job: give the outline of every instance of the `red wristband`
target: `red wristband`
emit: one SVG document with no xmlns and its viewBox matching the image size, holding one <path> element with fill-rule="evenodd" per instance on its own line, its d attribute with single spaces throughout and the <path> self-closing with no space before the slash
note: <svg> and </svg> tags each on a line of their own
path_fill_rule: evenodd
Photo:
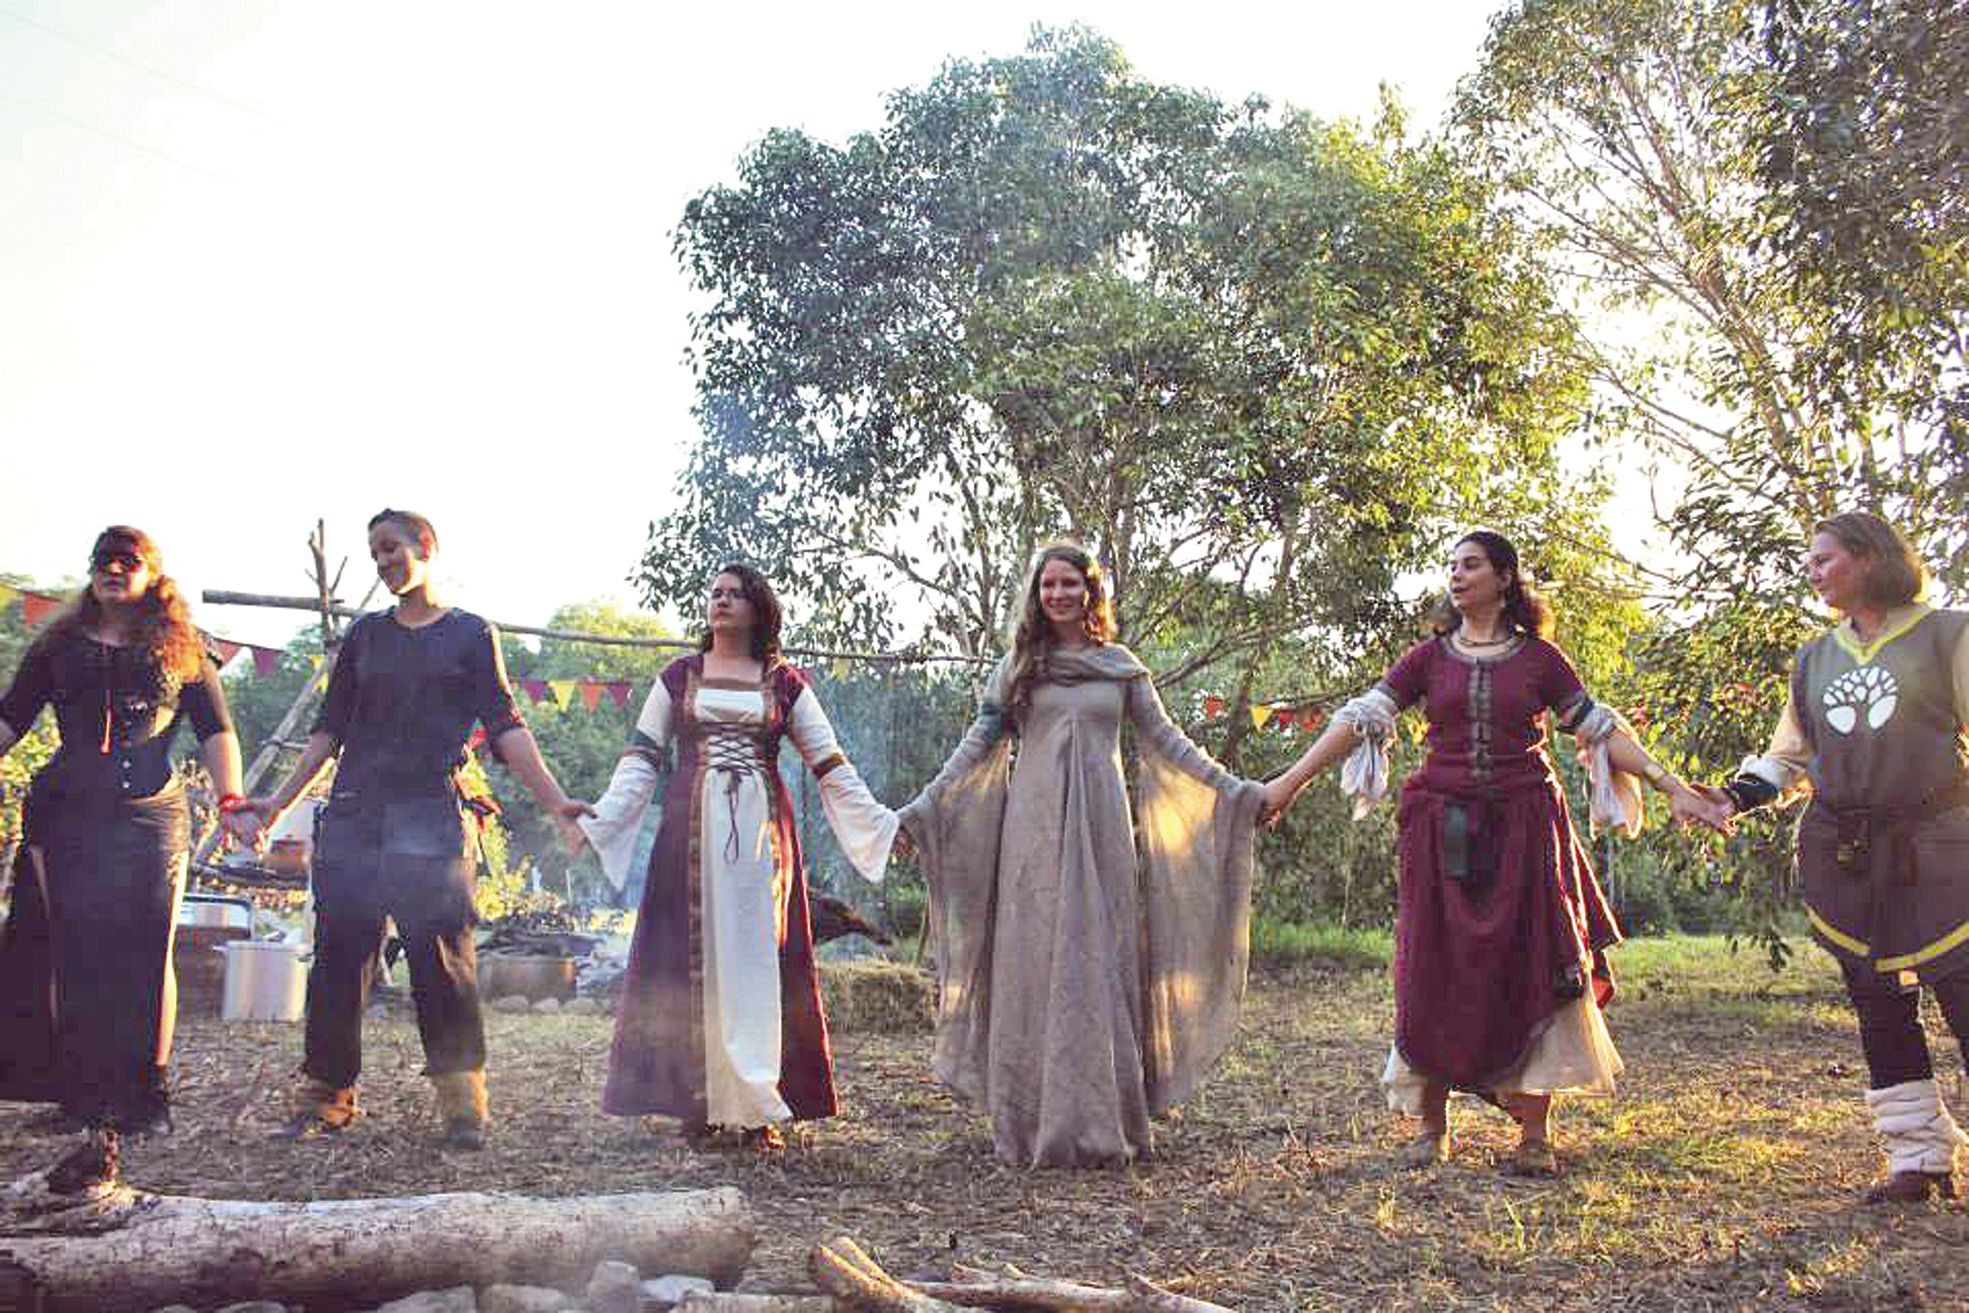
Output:
<svg viewBox="0 0 1969 1313">
<path fill-rule="evenodd" d="M 220 796 L 217 803 L 218 810 L 222 814 L 229 814 L 247 807 L 248 799 L 238 793 L 227 793 Z"/>
</svg>

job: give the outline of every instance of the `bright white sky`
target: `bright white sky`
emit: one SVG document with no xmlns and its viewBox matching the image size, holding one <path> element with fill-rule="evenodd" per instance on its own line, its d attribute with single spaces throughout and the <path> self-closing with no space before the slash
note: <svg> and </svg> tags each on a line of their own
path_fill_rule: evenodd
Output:
<svg viewBox="0 0 1969 1313">
<path fill-rule="evenodd" d="M 438 524 L 452 600 L 498 619 L 540 624 L 557 603 L 603 597 L 620 600 L 694 431 L 685 350 L 689 291 L 670 254 L 670 233 L 689 196 L 731 178 L 736 159 L 771 127 L 796 126 L 833 141 L 881 125 L 885 92 L 926 82 L 946 59 L 1016 54 L 1032 25 L 1084 21 L 1119 42 L 1143 76 L 1239 98 L 1254 91 L 1327 117 L 1371 117 L 1381 81 L 1395 85 L 1418 125 L 1433 124 L 1481 52 L 1489 0 L 1179 4 L 1153 0 L 1030 0 L 1025 4 L 520 4 L 457 0 L 0 0 L 0 436 L 5 443 L 0 569 L 51 580 L 78 576 L 95 531 L 113 521 L 147 527 L 186 588 L 305 593 L 306 535 L 325 516 L 332 554 L 352 556 L 342 594 L 353 602 L 368 583 L 362 524 L 384 504 L 420 509 Z M 306 620 L 299 614 L 205 607 L 200 622 L 227 637 L 278 644 Z"/>
</svg>

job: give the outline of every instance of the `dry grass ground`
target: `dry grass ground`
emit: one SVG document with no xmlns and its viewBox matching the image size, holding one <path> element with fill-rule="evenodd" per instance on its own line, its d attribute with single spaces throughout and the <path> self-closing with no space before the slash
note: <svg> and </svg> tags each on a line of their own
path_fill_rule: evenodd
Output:
<svg viewBox="0 0 1969 1313">
<path fill-rule="evenodd" d="M 1121 1171 L 1014 1171 L 993 1161 L 986 1126 L 927 1077 L 927 1035 L 845 1031 L 836 1037 L 845 1116 L 798 1132 L 785 1156 L 759 1158 L 734 1148 L 699 1151 L 596 1109 L 609 1028 L 599 1017 L 491 1017 L 496 1141 L 482 1155 L 438 1156 L 414 1026 L 398 1017 L 369 1023 L 368 1119 L 342 1140 L 300 1145 L 268 1142 L 299 1047 L 295 1026 L 191 1022 L 182 1033 L 178 1129 L 132 1147 L 129 1174 L 160 1191 L 246 1198 L 327 1198 L 485 1188 L 551 1195 L 731 1183 L 746 1191 L 764 1234 L 749 1284 L 762 1289 L 799 1283 L 808 1246 L 839 1231 L 859 1236 L 891 1271 L 933 1273 L 953 1259 L 1112 1282 L 1129 1269 L 1241 1309 L 1507 1310 L 1969 1309 L 1969 1214 L 1961 1205 L 1862 1211 L 1852 1201 L 1877 1164 L 1858 1098 L 1863 1076 L 1854 1031 L 1824 957 L 1809 948 L 1781 975 L 1712 941 L 1639 942 L 1621 950 L 1624 995 L 1612 1018 L 1629 1069 L 1618 1101 L 1567 1105 L 1559 1117 L 1566 1171 L 1557 1182 L 1521 1182 L 1497 1170 L 1513 1136 L 1501 1113 L 1459 1103 L 1452 1163 L 1420 1174 L 1393 1169 L 1389 1156 L 1408 1128 L 1382 1112 L 1376 1084 L 1392 1008 L 1378 972 L 1257 977 L 1240 1042 L 1198 1099 L 1162 1127 L 1156 1161 Z M 58 1141 L 19 1109 L 0 1110 L 0 1168 L 10 1177 L 45 1162 Z M 1964 1111 L 1959 1060 L 1938 1043 L 1953 1103 Z"/>
</svg>

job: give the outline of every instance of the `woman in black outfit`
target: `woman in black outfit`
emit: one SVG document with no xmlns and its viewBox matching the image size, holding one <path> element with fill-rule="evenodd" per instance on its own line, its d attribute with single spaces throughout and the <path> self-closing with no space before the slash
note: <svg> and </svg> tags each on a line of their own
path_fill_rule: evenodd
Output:
<svg viewBox="0 0 1969 1313">
<path fill-rule="evenodd" d="M 90 584 L 30 647 L 0 705 L 0 754 L 31 729 L 44 705 L 55 706 L 60 749 L 35 777 L 24 810 L 24 841 L 17 861 L 12 911 L 0 952 L 10 1024 L 0 1056 L 0 1097 L 58 1101 L 67 1116 L 87 1127 L 106 1168 L 112 1172 L 118 1132 L 150 1130 L 167 1117 L 166 1073 L 177 1005 L 171 953 L 175 916 L 187 869 L 189 818 L 168 752 L 178 724 L 190 720 L 229 832 L 251 834 L 251 819 L 239 813 L 240 755 L 218 674 L 153 541 L 139 529 L 114 525 L 99 536 L 90 555 Z"/>
<path fill-rule="evenodd" d="M 438 538 L 428 519 L 410 512 L 385 509 L 369 522 L 370 549 L 379 577 L 397 600 L 391 610 L 363 615 L 351 625 L 338 652 L 324 701 L 301 757 L 283 787 L 246 810 L 269 826 L 304 793 L 332 758 L 340 757 L 329 803 L 321 818 L 313 866 L 317 942 L 309 976 L 302 1086 L 283 1135 L 296 1139 L 341 1130 L 359 1115 L 355 1087 L 361 1064 L 361 1022 L 386 917 L 394 920 L 405 946 L 420 1031 L 448 1148 L 481 1148 L 487 1123 L 484 1030 L 477 987 L 473 900 L 477 835 L 464 818 L 457 776 L 474 722 L 483 726 L 488 745 L 573 838 L 572 818 L 592 811 L 567 797 L 539 754 L 507 684 L 496 628 L 477 616 L 439 603 L 430 575 Z"/>
</svg>

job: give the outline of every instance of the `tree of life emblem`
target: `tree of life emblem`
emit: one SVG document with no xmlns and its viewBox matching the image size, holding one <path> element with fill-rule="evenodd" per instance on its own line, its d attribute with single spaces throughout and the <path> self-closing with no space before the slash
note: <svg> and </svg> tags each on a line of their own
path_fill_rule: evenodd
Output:
<svg viewBox="0 0 1969 1313">
<path fill-rule="evenodd" d="M 1838 733 L 1849 734 L 1857 727 L 1863 714 L 1867 728 L 1878 730 L 1887 723 L 1896 709 L 1898 697 L 1897 685 L 1890 672 L 1878 666 L 1865 665 L 1842 674 L 1827 686 L 1822 696 L 1827 723 Z"/>
</svg>

